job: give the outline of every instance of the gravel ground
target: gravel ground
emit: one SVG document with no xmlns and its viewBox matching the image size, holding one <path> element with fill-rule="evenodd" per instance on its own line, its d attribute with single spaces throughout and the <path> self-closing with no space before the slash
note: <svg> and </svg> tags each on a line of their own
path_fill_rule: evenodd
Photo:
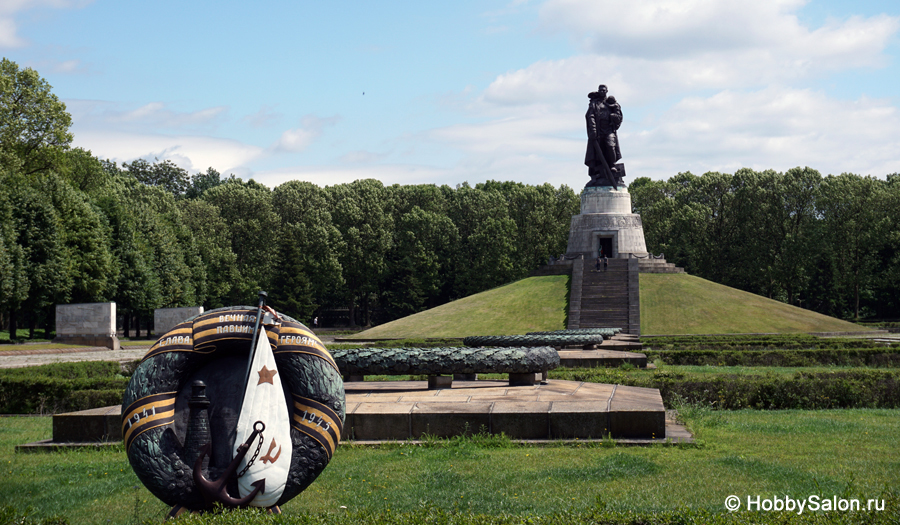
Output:
<svg viewBox="0 0 900 525">
<path fill-rule="evenodd" d="M 59 349 L 49 349 L 29 350 L 25 348 L 18 350 L 12 350 L 0 352 L 0 368 L 16 368 L 63 362 L 94 361 L 110 361 L 127 362 L 142 358 L 149 349 L 149 345 L 137 347 L 132 346 L 124 347 L 120 350 L 113 350 L 103 347 L 86 347 Z"/>
<path fill-rule="evenodd" d="M 113 350 L 103 347 L 82 347 L 59 349 L 28 349 L 29 344 L 21 345 L 16 345 L 16 350 L 0 350 L 0 368 L 17 368 L 63 362 L 94 361 L 117 361 L 121 363 L 141 359 L 147 352 L 153 341 L 148 341 L 146 345 L 123 347 L 119 350 Z M 320 339 L 327 345 L 334 342 L 334 336 L 320 335 Z"/>
</svg>

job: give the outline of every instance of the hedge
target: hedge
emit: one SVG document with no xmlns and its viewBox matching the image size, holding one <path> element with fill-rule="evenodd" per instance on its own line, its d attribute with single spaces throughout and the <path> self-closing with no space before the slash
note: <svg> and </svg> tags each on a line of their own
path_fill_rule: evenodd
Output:
<svg viewBox="0 0 900 525">
<path fill-rule="evenodd" d="M 78 363 L 61 363 L 14 369 L 0 369 L 0 413 L 17 414 L 40 413 L 55 413 L 80 410 L 120 404 L 128 378 L 123 375 L 120 366 L 114 362 L 82 362 Z"/>
<path fill-rule="evenodd" d="M 821 409 L 844 408 L 900 408 L 900 371 L 872 370 L 853 370 L 826 372 L 798 372 L 789 376 L 771 374 L 755 375 L 725 374 L 715 375 L 665 371 L 630 373 L 622 370 L 597 368 L 593 369 L 558 369 L 549 373 L 550 378 L 625 385 L 659 389 L 665 403 L 671 407 L 683 402 L 707 405 L 721 409 Z"/>
<path fill-rule="evenodd" d="M 886 344 L 869 339 L 851 338 L 825 338 L 804 334 L 794 334 L 792 335 L 727 335 L 642 337 L 641 341 L 645 350 L 665 351 L 680 350 L 752 350 L 775 349 L 795 350 L 810 349 L 843 349 L 866 348 L 885 348 Z"/>
<path fill-rule="evenodd" d="M 862 367 L 900 367 L 900 346 L 892 347 L 841 349 L 780 350 L 725 350 L 721 351 L 696 349 L 686 350 L 644 351 L 650 361 L 658 359 L 669 365 L 755 366 L 798 367 L 828 365 Z"/>
</svg>

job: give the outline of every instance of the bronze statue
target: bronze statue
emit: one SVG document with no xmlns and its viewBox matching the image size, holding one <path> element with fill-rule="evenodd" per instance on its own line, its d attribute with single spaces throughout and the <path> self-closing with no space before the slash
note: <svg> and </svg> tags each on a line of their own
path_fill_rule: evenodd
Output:
<svg viewBox="0 0 900 525">
<path fill-rule="evenodd" d="M 608 96 L 608 88 L 604 85 L 600 85 L 597 91 L 589 94 L 589 106 L 585 116 L 587 128 L 588 140 L 585 162 L 589 169 L 589 175 L 591 179 L 585 187 L 604 186 L 611 186 L 616 189 L 622 184 L 625 175 L 624 164 L 619 162 L 622 158 L 616 133 L 622 122 L 623 118 L 621 108 L 613 96 Z"/>
</svg>

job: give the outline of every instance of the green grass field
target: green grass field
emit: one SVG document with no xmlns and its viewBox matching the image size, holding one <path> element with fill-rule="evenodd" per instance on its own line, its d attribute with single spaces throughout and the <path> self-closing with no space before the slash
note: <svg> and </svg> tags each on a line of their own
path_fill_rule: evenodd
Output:
<svg viewBox="0 0 900 525">
<path fill-rule="evenodd" d="M 769 411 L 714 411 L 684 406 L 681 412 L 701 444 L 697 446 L 610 447 L 599 444 L 536 446 L 519 446 L 500 440 L 450 440 L 423 447 L 401 443 L 374 448 L 343 444 L 317 482 L 283 508 L 286 515 L 333 514 L 347 511 L 426 513 L 429 508 L 495 515 L 543 516 L 552 513 L 587 510 L 600 505 L 608 509 L 644 513 L 689 508 L 721 513 L 726 496 L 771 495 L 877 498 L 896 490 L 900 439 L 895 426 L 900 410 Z M 31 507 L 34 517 L 62 516 L 70 523 L 126 524 L 160 522 L 168 509 L 142 486 L 131 470 L 122 448 L 33 454 L 13 453 L 14 445 L 49 437 L 50 418 L 22 418 L 0 420 L 0 506 Z"/>
<path fill-rule="evenodd" d="M 641 315 L 641 331 L 642 335 L 667 334 L 765 333 L 834 332 L 864 331 L 868 328 L 712 282 L 698 277 L 685 274 L 640 274 Z"/>
<path fill-rule="evenodd" d="M 349 338 L 371 339 L 384 338 L 396 339 L 411 338 L 464 337 L 470 335 L 524 334 L 529 331 L 558 330 L 564 328 L 567 309 L 568 276 L 546 276 L 525 279 L 483 292 L 358 333 Z"/>
<path fill-rule="evenodd" d="M 641 330 L 642 335 L 667 334 L 715 334 L 837 332 L 864 331 L 869 328 L 782 303 L 685 274 L 640 274 Z M 518 334 L 534 331 L 563 329 L 566 321 L 568 276 L 551 276 L 528 278 L 491 290 L 477 294 L 361 332 L 351 337 L 361 339 L 388 339 Z"/>
</svg>

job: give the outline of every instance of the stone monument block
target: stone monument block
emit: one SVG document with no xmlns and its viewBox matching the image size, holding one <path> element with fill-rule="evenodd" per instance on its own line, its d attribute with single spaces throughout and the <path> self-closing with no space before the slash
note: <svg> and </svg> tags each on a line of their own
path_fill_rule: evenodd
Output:
<svg viewBox="0 0 900 525">
<path fill-rule="evenodd" d="M 56 305 L 56 336 L 53 343 L 84 345 L 89 346 L 104 346 L 117 351 L 120 347 L 119 342 L 116 336 L 116 303 L 111 302 L 107 303 L 89 303 L 62 305 Z"/>
<path fill-rule="evenodd" d="M 156 309 L 154 313 L 154 333 L 158 336 L 163 334 L 169 331 L 180 323 L 190 318 L 203 313 L 205 309 L 201 306 L 195 306 L 193 307 L 166 308 Z"/>
<path fill-rule="evenodd" d="M 628 258 L 632 255 L 646 257 L 647 253 L 640 215 L 632 213 L 630 195 L 624 187 L 617 189 L 607 186 L 586 187 L 581 194 L 581 214 L 572 217 L 567 255 L 584 254 L 589 260 L 597 257 L 601 246 L 607 246 L 603 253 L 610 258 Z"/>
</svg>

